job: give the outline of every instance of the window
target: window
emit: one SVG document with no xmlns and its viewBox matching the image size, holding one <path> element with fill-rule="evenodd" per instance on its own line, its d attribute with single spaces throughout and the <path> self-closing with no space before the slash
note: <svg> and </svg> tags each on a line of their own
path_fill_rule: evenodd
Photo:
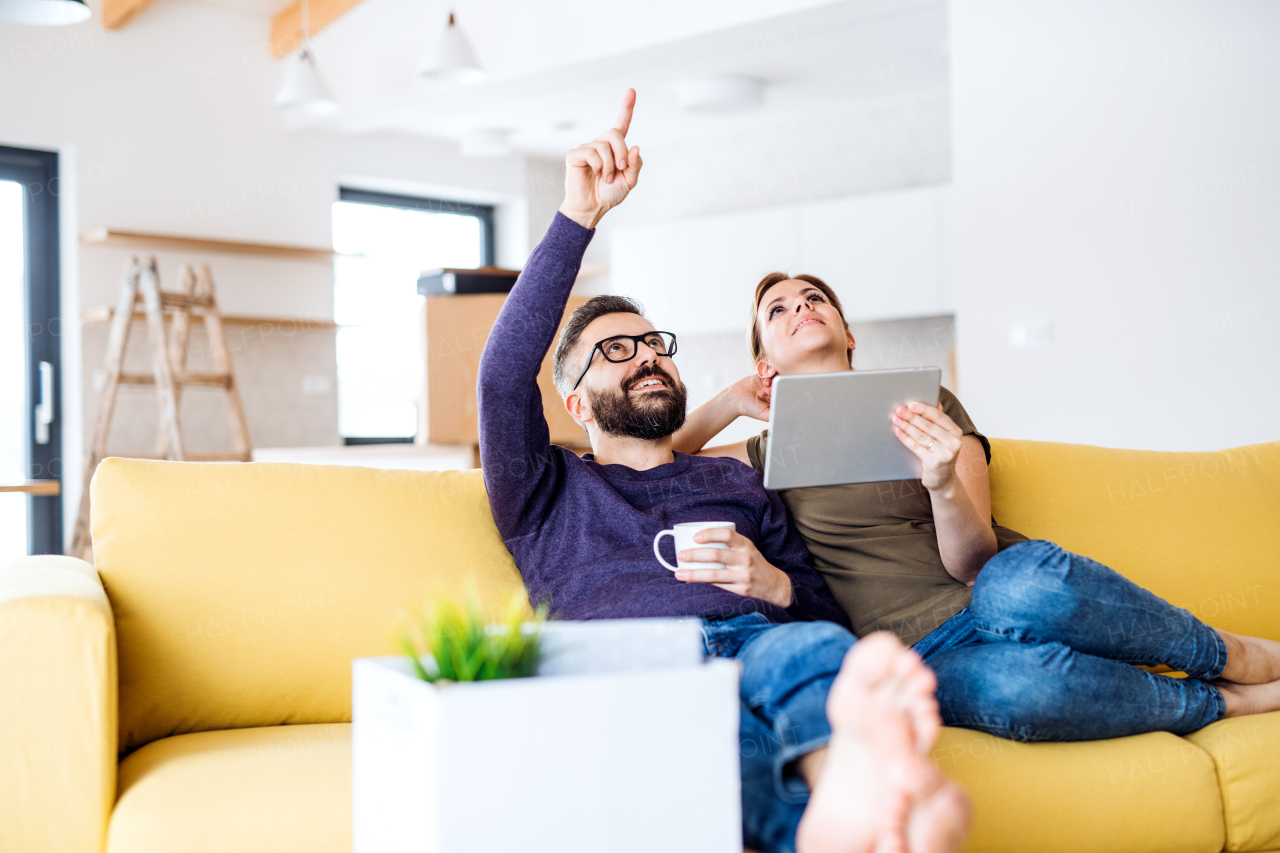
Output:
<svg viewBox="0 0 1280 853">
<path fill-rule="evenodd" d="M 335 249 L 335 305 L 339 432 L 347 444 L 410 441 L 417 432 L 418 400 L 424 383 L 420 320 L 423 297 L 417 294 L 417 279 L 422 271 L 440 267 L 473 268 L 494 263 L 493 207 L 394 195 L 342 188 L 333 209 L 333 241 Z"/>
<path fill-rule="evenodd" d="M 59 390 L 59 297 L 57 159 L 56 153 L 0 147 L 0 485 L 17 485 L 29 480 L 62 480 Z M 61 498 L 55 495 L 33 496 L 17 492 L 0 493 L 0 564 L 27 554 L 62 553 Z"/>
</svg>

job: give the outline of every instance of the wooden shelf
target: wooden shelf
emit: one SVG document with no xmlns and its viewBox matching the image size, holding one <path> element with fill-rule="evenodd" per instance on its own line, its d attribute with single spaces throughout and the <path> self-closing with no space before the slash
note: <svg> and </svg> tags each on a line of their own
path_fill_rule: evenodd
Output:
<svg viewBox="0 0 1280 853">
<path fill-rule="evenodd" d="M 227 326 L 258 326 L 263 324 L 276 325 L 291 325 L 295 330 L 335 329 L 338 325 L 333 321 L 314 318 L 253 316 L 241 315 L 222 315 L 222 323 Z M 81 312 L 81 321 L 86 324 L 107 323 L 112 319 L 115 309 L 111 306 L 100 306 Z M 146 313 L 139 311 L 135 311 L 132 318 L 134 322 L 146 322 Z M 194 320 L 200 319 L 200 315 L 193 315 Z"/>
<path fill-rule="evenodd" d="M 338 254 L 331 249 L 326 249 L 259 243 L 229 241 L 98 228 L 81 234 L 79 240 L 82 245 L 118 248 L 134 248 L 241 254 L 310 260 L 330 260 Z"/>
<path fill-rule="evenodd" d="M 0 485 L 0 493 L 13 492 L 26 493 L 35 496 L 56 496 L 60 494 L 60 480 L 36 480 L 14 485 Z"/>
</svg>

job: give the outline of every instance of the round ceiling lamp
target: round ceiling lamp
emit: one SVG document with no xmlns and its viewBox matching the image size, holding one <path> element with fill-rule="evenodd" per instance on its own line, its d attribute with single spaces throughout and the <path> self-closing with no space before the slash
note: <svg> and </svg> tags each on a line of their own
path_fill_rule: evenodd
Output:
<svg viewBox="0 0 1280 853">
<path fill-rule="evenodd" d="M 742 111 L 759 107 L 763 104 L 764 82 L 757 78 L 738 75 L 713 75 L 709 76 L 684 78 L 676 81 L 675 87 L 678 104 L 683 111 L 698 113 L 720 113 Z"/>
<path fill-rule="evenodd" d="M 483 71 L 470 43 L 456 22 L 455 16 L 451 11 L 445 29 L 434 51 L 428 55 L 418 70 L 419 75 L 425 78 L 444 81 L 461 82 L 471 82 L 483 78 Z"/>
<path fill-rule="evenodd" d="M 74 24 L 87 20 L 91 15 L 90 9 L 83 0 L 0 0 L 0 21 L 20 24 L 49 26 Z"/>
<path fill-rule="evenodd" d="M 309 17 L 308 0 L 302 0 L 301 8 L 302 22 L 300 48 L 286 60 L 287 64 L 284 79 L 275 99 L 277 108 L 299 115 L 314 117 L 324 116 L 337 111 L 339 107 L 321 78 L 309 42 Z"/>
</svg>

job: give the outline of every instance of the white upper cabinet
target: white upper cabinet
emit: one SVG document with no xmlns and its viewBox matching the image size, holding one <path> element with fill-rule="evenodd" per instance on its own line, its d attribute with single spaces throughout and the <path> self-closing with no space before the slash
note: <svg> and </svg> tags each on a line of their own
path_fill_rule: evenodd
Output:
<svg viewBox="0 0 1280 853">
<path fill-rule="evenodd" d="M 611 291 L 640 299 L 657 327 L 690 332 L 735 330 L 747 327 L 752 291 L 760 278 L 775 270 L 816 275 L 830 284 L 840 296 L 850 322 L 936 315 L 951 311 L 944 280 L 945 188 L 929 187 L 622 228 L 612 233 L 610 245 Z"/>
<path fill-rule="evenodd" d="M 800 266 L 795 272 L 806 272 L 823 279 L 835 289 L 850 321 L 869 321 L 933 315 L 950 311 L 944 296 L 943 231 L 942 188 L 931 187 L 857 196 L 808 204 L 799 207 Z"/>
<path fill-rule="evenodd" d="M 798 271 L 799 257 L 797 244 L 798 210 L 793 207 L 777 207 L 737 214 L 721 215 L 618 229 L 610 238 L 611 292 L 640 299 L 650 320 L 660 329 L 690 332 L 739 330 L 748 327 L 753 289 L 761 277 L 775 270 Z"/>
</svg>

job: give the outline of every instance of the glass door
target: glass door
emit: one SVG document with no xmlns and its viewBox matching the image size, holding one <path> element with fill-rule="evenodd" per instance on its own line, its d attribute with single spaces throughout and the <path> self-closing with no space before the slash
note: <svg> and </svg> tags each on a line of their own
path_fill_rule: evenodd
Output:
<svg viewBox="0 0 1280 853">
<path fill-rule="evenodd" d="M 26 482 L 26 359 L 24 311 L 24 242 L 22 185 L 13 181 L 0 181 L 0 487 Z M 24 492 L 0 492 L 0 565 L 27 554 L 28 498 Z"/>
<path fill-rule="evenodd" d="M 57 179 L 57 155 L 52 153 L 0 147 L 0 565 L 27 554 L 63 553 L 60 491 L 62 472 L 59 399 L 60 357 Z"/>
</svg>

